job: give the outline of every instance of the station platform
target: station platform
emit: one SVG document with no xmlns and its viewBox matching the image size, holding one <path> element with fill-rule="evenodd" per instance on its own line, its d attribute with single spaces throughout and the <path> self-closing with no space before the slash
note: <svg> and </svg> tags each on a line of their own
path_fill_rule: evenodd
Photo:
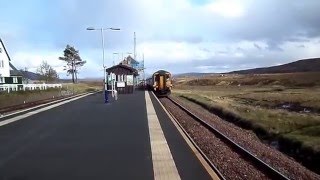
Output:
<svg viewBox="0 0 320 180">
<path fill-rule="evenodd" d="M 155 97 L 150 92 L 136 91 L 132 94 L 121 94 L 117 101 L 112 101 L 108 104 L 104 104 L 103 93 L 97 93 L 47 110 L 4 125 L 0 125 L 0 180 L 9 179 L 111 179 L 187 179 L 198 180 L 214 178 L 202 161 L 200 161 Z"/>
</svg>

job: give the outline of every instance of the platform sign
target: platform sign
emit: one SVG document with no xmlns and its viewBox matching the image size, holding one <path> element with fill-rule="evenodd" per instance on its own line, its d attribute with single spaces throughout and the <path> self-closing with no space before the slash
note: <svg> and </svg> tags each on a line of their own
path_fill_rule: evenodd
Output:
<svg viewBox="0 0 320 180">
<path fill-rule="evenodd" d="M 107 83 L 110 84 L 112 80 L 112 79 L 111 75 L 108 75 Z"/>
<path fill-rule="evenodd" d="M 108 73 L 105 73 L 104 76 L 104 83 L 107 84 L 108 83 L 108 79 L 109 77 Z"/>
<path fill-rule="evenodd" d="M 122 88 L 125 87 L 125 82 L 121 81 L 122 82 L 117 82 L 117 86 L 118 88 Z"/>
<path fill-rule="evenodd" d="M 116 79 L 116 75 L 113 73 L 111 73 L 111 78 L 114 82 Z"/>
<path fill-rule="evenodd" d="M 115 85 L 116 75 L 113 73 L 109 73 L 111 74 L 106 73 L 105 76 L 105 81 L 104 79 L 105 87 L 104 95 L 105 99 L 105 103 L 108 103 L 109 101 L 109 99 L 108 96 L 110 90 L 112 93 L 112 97 L 114 97 Z M 108 89 L 108 86 L 111 85 L 111 89 Z"/>
<path fill-rule="evenodd" d="M 108 86 L 107 85 L 108 81 L 108 77 L 109 77 L 108 73 L 105 73 L 104 82 L 104 99 L 105 103 L 106 103 L 110 102 L 108 100 Z M 105 69 L 104 70 L 105 72 Z"/>
<path fill-rule="evenodd" d="M 128 85 L 132 86 L 134 82 L 133 83 L 134 80 L 133 75 L 127 75 L 127 85 Z"/>
<path fill-rule="evenodd" d="M 109 84 L 113 84 L 111 83 L 116 80 L 116 75 L 113 73 L 109 73 L 111 74 L 107 75 L 107 79 L 106 77 L 107 81 L 105 83 Z"/>
</svg>

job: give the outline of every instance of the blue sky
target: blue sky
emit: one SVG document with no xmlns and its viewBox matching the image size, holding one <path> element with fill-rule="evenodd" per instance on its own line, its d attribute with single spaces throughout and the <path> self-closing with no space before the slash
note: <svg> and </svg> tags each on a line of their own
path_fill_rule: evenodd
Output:
<svg viewBox="0 0 320 180">
<path fill-rule="evenodd" d="M 203 5 L 211 2 L 209 1 L 211 0 L 190 0 L 190 3 L 196 5 Z"/>
<path fill-rule="evenodd" d="M 128 0 L 107 1 L 103 0 L 67 0 L 45 1 L 38 0 L 20 1 L 6 1 L 2 0 L 0 8 L 0 37 L 4 42 L 8 50 L 14 65 L 18 68 L 27 68 L 33 72 L 44 59 L 59 71 L 60 77 L 67 77 L 63 69 L 63 62 L 58 60 L 67 44 L 75 46 L 80 52 L 81 57 L 88 62 L 81 70 L 80 77 L 101 77 L 102 69 L 100 33 L 96 31 L 85 31 L 88 26 L 101 27 L 118 27 L 123 30 L 117 32 L 105 31 L 106 49 L 106 63 L 109 67 L 113 61 L 120 62 L 120 57 L 113 55 L 114 52 L 122 53 L 133 52 L 133 32 L 137 32 L 137 50 L 139 60 L 144 52 L 147 72 L 151 73 L 158 69 L 165 69 L 174 73 L 195 72 L 223 72 L 241 69 L 275 65 L 289 62 L 299 59 L 320 56 L 319 46 L 320 42 L 320 16 L 317 16 L 320 2 L 316 0 L 301 1 L 297 0 L 262 0 L 258 1 L 250 0 L 160 0 L 138 0 L 134 1 Z"/>
</svg>

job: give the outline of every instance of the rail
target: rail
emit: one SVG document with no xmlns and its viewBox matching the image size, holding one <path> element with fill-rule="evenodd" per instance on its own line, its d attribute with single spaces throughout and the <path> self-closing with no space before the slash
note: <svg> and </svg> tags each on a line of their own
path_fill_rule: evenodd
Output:
<svg viewBox="0 0 320 180">
<path fill-rule="evenodd" d="M 187 109 L 171 98 L 167 96 L 167 98 L 177 106 L 184 111 L 189 115 L 196 120 L 210 131 L 216 135 L 222 140 L 226 143 L 232 146 L 235 150 L 239 152 L 246 157 L 252 160 L 252 162 L 256 165 L 261 169 L 262 169 L 269 174 L 272 179 L 283 179 L 288 180 L 290 179 L 269 165 L 241 146 L 240 145 L 229 138 L 221 132 L 212 126 L 202 119 L 191 112 Z"/>
</svg>

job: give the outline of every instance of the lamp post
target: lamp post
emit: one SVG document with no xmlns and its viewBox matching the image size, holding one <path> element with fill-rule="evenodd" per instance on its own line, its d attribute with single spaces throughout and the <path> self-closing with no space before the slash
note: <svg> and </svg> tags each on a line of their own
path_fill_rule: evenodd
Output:
<svg viewBox="0 0 320 180">
<path fill-rule="evenodd" d="M 118 55 L 117 62 L 119 59 L 119 53 L 115 52 L 114 51 L 113 55 Z M 113 65 L 115 65 L 114 56 L 113 57 Z"/>
<path fill-rule="evenodd" d="M 88 27 L 87 30 L 92 31 L 97 30 L 95 31 L 100 31 L 101 33 L 102 50 L 102 60 L 104 75 L 104 80 L 105 78 L 104 83 L 105 103 L 109 102 L 108 101 L 107 87 L 107 83 L 106 68 L 104 60 L 105 59 L 105 55 L 104 48 L 105 50 L 104 37 L 104 30 L 120 31 L 119 30 L 121 29 L 119 28 L 100 28 Z"/>
</svg>

